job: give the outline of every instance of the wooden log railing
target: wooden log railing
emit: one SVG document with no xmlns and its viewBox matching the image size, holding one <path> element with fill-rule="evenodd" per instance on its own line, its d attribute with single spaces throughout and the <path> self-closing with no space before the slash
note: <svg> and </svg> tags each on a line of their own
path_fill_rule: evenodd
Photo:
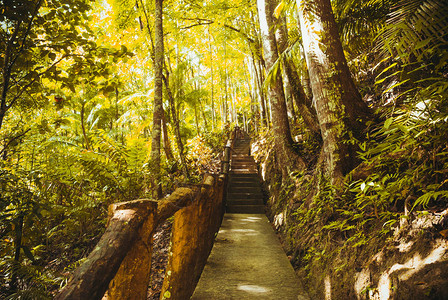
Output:
<svg viewBox="0 0 448 300">
<path fill-rule="evenodd" d="M 224 150 L 220 175 L 205 175 L 202 185 L 178 188 L 168 197 L 159 201 L 143 199 L 113 204 L 109 206 L 109 221 L 105 232 L 96 246 L 86 259 L 74 272 L 67 284 L 55 298 L 56 300 L 103 299 L 113 300 L 124 299 L 145 299 L 149 283 L 154 229 L 168 218 L 174 215 L 174 221 L 171 236 L 171 249 L 161 295 L 161 299 L 190 299 L 212 247 L 215 235 L 219 229 L 224 211 L 224 201 L 227 183 L 227 176 L 230 166 L 230 152 L 233 145 L 233 131 Z"/>
</svg>

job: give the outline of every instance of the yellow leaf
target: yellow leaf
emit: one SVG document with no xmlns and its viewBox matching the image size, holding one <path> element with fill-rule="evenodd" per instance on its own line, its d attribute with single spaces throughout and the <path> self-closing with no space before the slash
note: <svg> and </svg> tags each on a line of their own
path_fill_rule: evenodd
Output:
<svg viewBox="0 0 448 300">
<path fill-rule="evenodd" d="M 274 12 L 274 16 L 275 18 L 279 18 L 280 15 L 284 8 L 286 4 L 286 2 L 285 1 L 281 1 L 275 9 Z"/>
</svg>

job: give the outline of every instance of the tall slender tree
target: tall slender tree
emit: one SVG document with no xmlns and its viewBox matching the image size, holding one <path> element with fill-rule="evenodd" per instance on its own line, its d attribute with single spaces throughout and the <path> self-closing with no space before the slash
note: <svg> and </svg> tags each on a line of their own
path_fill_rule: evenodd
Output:
<svg viewBox="0 0 448 300">
<path fill-rule="evenodd" d="M 293 100 L 295 102 L 299 112 L 302 117 L 305 124 L 314 136 L 318 137 L 320 133 L 315 110 L 312 106 L 312 102 L 310 98 L 306 96 L 300 77 L 297 72 L 297 69 L 293 61 L 289 55 L 285 55 L 283 54 L 287 49 L 287 38 L 288 38 L 286 22 L 286 18 L 280 18 L 280 23 L 276 32 L 276 36 L 279 43 L 279 52 L 282 53 L 281 62 L 283 66 L 285 91 L 286 91 L 286 102 L 288 109 L 288 115 L 290 119 L 294 119 L 289 115 L 294 113 L 293 104 Z"/>
<path fill-rule="evenodd" d="M 304 166 L 304 163 L 292 148 L 293 141 L 292 141 L 288 119 L 282 78 L 279 72 L 274 77 L 274 82 L 268 88 L 268 95 L 271 105 L 273 130 L 274 134 L 276 151 L 278 154 L 280 162 L 284 175 L 288 175 L 289 171 L 293 170 L 298 166 Z M 269 71 L 279 57 L 274 29 L 275 22 L 273 14 L 276 4 L 276 0 L 258 0 L 257 3 L 259 14 L 259 19 L 266 67 Z"/>
<path fill-rule="evenodd" d="M 151 151 L 152 171 L 154 172 L 153 181 L 153 196 L 158 199 L 162 196 L 162 191 L 160 182 L 161 178 L 160 162 L 161 162 L 161 128 L 163 113 L 163 60 L 164 56 L 163 33 L 163 0 L 155 0 L 155 21 L 154 32 L 155 36 L 154 41 L 155 42 L 154 49 L 154 93 L 153 116 L 152 138 Z"/>
</svg>

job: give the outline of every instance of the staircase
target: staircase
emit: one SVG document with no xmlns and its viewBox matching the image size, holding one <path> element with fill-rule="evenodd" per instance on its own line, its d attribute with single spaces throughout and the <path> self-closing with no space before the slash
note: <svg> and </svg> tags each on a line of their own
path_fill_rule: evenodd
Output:
<svg viewBox="0 0 448 300">
<path fill-rule="evenodd" d="M 297 278 L 291 265 L 280 244 L 278 239 L 265 215 L 260 181 L 254 159 L 250 155 L 250 140 L 245 133 L 241 132 L 236 138 L 231 159 L 231 169 L 229 173 L 229 181 L 227 197 L 227 207 L 220 230 L 217 236 L 212 250 L 191 300 L 230 299 L 255 299 L 310 300 Z"/>
<path fill-rule="evenodd" d="M 227 204 L 226 213 L 232 213 L 264 214 L 265 213 L 260 180 L 256 164 L 252 156 L 250 156 L 250 139 L 247 135 L 242 138 L 236 140 L 233 148 L 232 155 L 227 198 Z"/>
</svg>

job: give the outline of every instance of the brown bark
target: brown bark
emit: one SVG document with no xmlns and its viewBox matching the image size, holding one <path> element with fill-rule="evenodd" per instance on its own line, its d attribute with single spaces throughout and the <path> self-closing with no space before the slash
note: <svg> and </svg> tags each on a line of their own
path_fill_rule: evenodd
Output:
<svg viewBox="0 0 448 300">
<path fill-rule="evenodd" d="M 19 265 L 20 261 L 20 254 L 22 246 L 23 229 L 24 221 L 24 213 L 20 212 L 18 217 L 16 218 L 14 223 L 15 227 L 15 232 L 14 249 L 15 247 L 14 256 L 14 263 L 18 265 Z M 13 290 L 17 289 L 18 274 L 16 269 L 14 269 L 11 273 L 10 289 Z"/>
<path fill-rule="evenodd" d="M 109 283 L 114 277 L 118 270 L 121 264 L 137 237 L 139 229 L 147 217 L 156 208 L 156 203 L 148 200 L 136 200 L 136 201 L 114 204 L 109 207 L 109 211 L 112 216 L 105 232 L 96 246 L 81 266 L 77 268 L 66 286 L 55 298 L 56 300 L 67 299 L 101 299 L 106 291 Z"/>
<path fill-rule="evenodd" d="M 295 112 L 294 105 L 294 99 L 293 90 L 291 86 L 290 78 L 285 74 L 283 78 L 286 102 L 287 112 L 288 118 L 290 122 L 290 127 L 294 128 L 297 124 L 297 116 Z"/>
<path fill-rule="evenodd" d="M 20 20 L 17 23 L 15 28 L 10 38 L 7 42 L 7 45 L 5 50 L 4 57 L 2 75 L 2 82 L 0 96 L 0 130 L 3 123 L 4 118 L 9 107 L 7 104 L 7 96 L 9 88 L 9 83 L 11 79 L 12 65 L 11 61 L 12 59 L 13 46 L 19 31 L 21 23 Z"/>
<path fill-rule="evenodd" d="M 327 167 L 333 184 L 338 184 L 342 182 L 342 177 L 352 169 L 356 160 L 355 155 L 355 149 L 349 142 L 352 135 L 359 137 L 364 126 L 363 125 L 369 115 L 368 107 L 363 101 L 351 77 L 339 38 L 337 28 L 332 11 L 330 0 L 297 0 L 297 4 L 306 60 L 309 70 L 314 102 L 323 140 L 323 150 L 326 157 Z"/>
<path fill-rule="evenodd" d="M 294 109 L 293 98 L 295 97 L 290 76 L 283 70 L 284 73 L 283 80 L 285 94 L 285 98 L 287 110 L 288 120 L 291 122 L 290 125 L 292 124 L 295 125 L 297 120 Z M 278 42 L 279 46 L 278 45 L 278 50 L 280 54 L 284 53 L 287 49 L 288 43 L 288 36 L 286 22 L 286 17 L 282 17 L 279 21 L 280 23 L 276 32 L 276 38 Z M 283 65 L 287 59 L 281 57 Z"/>
<path fill-rule="evenodd" d="M 268 89 L 268 96 L 271 103 L 273 131 L 275 141 L 276 151 L 280 160 L 280 165 L 285 175 L 289 174 L 290 171 L 305 165 L 301 158 L 296 154 L 292 148 L 293 141 L 292 141 L 288 119 L 282 80 L 280 73 L 277 73 L 273 82 Z M 278 54 L 276 38 L 272 28 L 274 28 L 274 23 L 273 14 L 276 2 L 272 0 L 258 0 L 257 4 L 259 12 L 260 26 L 262 30 L 262 37 L 266 68 L 270 70 L 278 58 Z"/>
<path fill-rule="evenodd" d="M 153 197 L 157 199 L 161 198 L 162 194 L 160 166 L 161 160 L 160 154 L 161 146 L 161 122 L 163 114 L 163 108 L 162 104 L 163 96 L 163 84 L 162 80 L 163 72 L 163 58 L 164 54 L 163 37 L 163 0 L 155 0 L 155 25 L 154 66 L 154 93 L 153 116 L 152 139 L 151 154 L 151 158 L 153 177 L 152 181 Z"/>
</svg>

